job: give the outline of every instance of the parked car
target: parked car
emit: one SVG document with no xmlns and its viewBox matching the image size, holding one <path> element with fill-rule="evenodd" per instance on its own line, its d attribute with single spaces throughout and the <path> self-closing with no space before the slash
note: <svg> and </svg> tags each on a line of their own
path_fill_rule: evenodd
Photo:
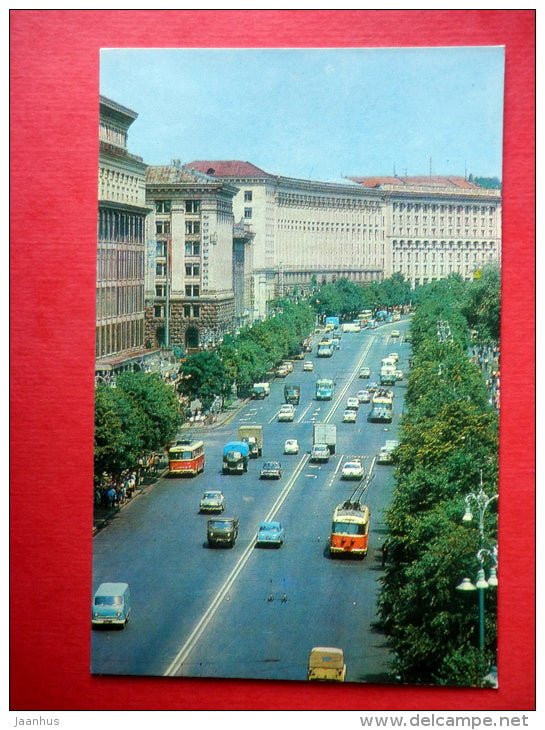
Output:
<svg viewBox="0 0 545 730">
<path fill-rule="evenodd" d="M 310 456 L 310 461 L 314 461 L 318 462 L 320 461 L 325 462 L 329 461 L 330 451 L 327 445 L 323 444 L 315 444 L 312 448 Z"/>
<path fill-rule="evenodd" d="M 282 365 L 278 367 L 277 367 L 275 371 L 275 375 L 278 377 L 287 377 L 288 373 L 288 369 L 286 366 Z"/>
<path fill-rule="evenodd" d="M 348 397 L 346 405 L 346 409 L 351 410 L 355 410 L 357 411 L 359 407 L 359 401 L 357 397 Z"/>
<path fill-rule="evenodd" d="M 357 420 L 357 411 L 353 409 L 349 409 L 345 410 L 343 415 L 343 419 L 342 419 L 344 423 L 355 423 Z"/>
<path fill-rule="evenodd" d="M 314 369 L 314 363 L 310 360 L 305 360 L 303 364 L 303 370 L 306 371 L 313 371 Z"/>
<path fill-rule="evenodd" d="M 270 461 L 263 463 L 260 473 L 260 478 L 265 479 L 280 479 L 282 476 L 282 470 L 281 463 L 277 461 Z"/>
<path fill-rule="evenodd" d="M 404 376 L 403 370 L 397 369 L 396 368 L 395 373 L 396 380 L 400 381 L 403 380 Z"/>
<path fill-rule="evenodd" d="M 289 404 L 284 404 L 280 409 L 278 413 L 278 421 L 285 422 L 293 422 L 295 415 L 295 409 L 293 405 Z"/>
<path fill-rule="evenodd" d="M 284 454 L 299 454 L 299 445 L 297 439 L 286 439 L 284 446 Z"/>
<path fill-rule="evenodd" d="M 285 532 L 280 522 L 272 521 L 274 522 L 262 522 L 259 526 L 256 538 L 256 546 L 274 545 L 278 547 L 282 546 L 285 538 Z"/>
<path fill-rule="evenodd" d="M 370 378 L 371 374 L 371 371 L 369 367 L 365 366 L 360 369 L 359 374 L 359 378 Z"/>
<path fill-rule="evenodd" d="M 222 512 L 225 508 L 225 498 L 222 492 L 217 490 L 205 491 L 200 501 L 200 512 Z"/>
<path fill-rule="evenodd" d="M 343 479 L 362 479 L 364 475 L 364 468 L 360 459 L 354 459 L 346 462 L 345 463 L 342 468 L 341 477 Z"/>
<path fill-rule="evenodd" d="M 357 396 L 359 402 L 362 403 L 369 403 L 371 400 L 371 393 L 366 389 L 358 391 Z"/>
</svg>

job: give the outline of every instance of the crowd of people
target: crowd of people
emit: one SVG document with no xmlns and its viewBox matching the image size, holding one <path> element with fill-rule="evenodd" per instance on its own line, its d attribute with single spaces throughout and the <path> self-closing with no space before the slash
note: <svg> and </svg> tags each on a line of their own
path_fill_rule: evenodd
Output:
<svg viewBox="0 0 545 730">
<path fill-rule="evenodd" d="M 132 498 L 136 489 L 141 483 L 146 476 L 157 476 L 159 472 L 161 459 L 159 454 L 154 453 L 147 458 L 141 458 L 137 466 L 125 472 L 118 478 L 112 478 L 105 474 L 101 484 L 95 487 L 95 507 L 102 508 L 110 510 L 120 506 Z"/>
</svg>

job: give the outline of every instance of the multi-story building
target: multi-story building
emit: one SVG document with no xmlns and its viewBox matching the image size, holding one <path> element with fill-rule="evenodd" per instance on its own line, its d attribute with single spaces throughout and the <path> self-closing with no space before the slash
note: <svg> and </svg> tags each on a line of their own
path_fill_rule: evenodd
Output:
<svg viewBox="0 0 545 730">
<path fill-rule="evenodd" d="M 146 200 L 152 211 L 147 221 L 148 239 L 146 294 L 146 340 L 150 346 L 159 345 L 177 346 L 189 350 L 213 344 L 221 338 L 222 334 L 235 326 L 235 307 L 233 247 L 234 219 L 232 201 L 238 190 L 230 184 L 193 170 L 187 170 L 176 160 L 169 166 L 148 166 L 146 177 Z M 251 236 L 242 232 L 242 240 L 251 240 Z M 243 294 L 239 304 L 242 308 L 244 299 Z"/>
<path fill-rule="evenodd" d="M 417 177 L 350 178 L 367 189 L 381 191 L 385 203 L 387 220 L 385 277 L 399 271 L 413 286 L 444 278 L 453 272 L 465 279 L 471 279 L 475 272 L 488 264 L 499 263 L 501 255 L 501 194 L 499 190 L 482 188 L 461 177 Z"/>
<path fill-rule="evenodd" d="M 96 361 L 95 368 L 98 373 L 117 369 L 142 356 L 144 352 L 144 277 L 145 221 L 148 210 L 145 204 L 145 165 L 140 157 L 129 153 L 127 147 L 127 135 L 129 127 L 137 117 L 136 113 L 101 95 L 99 119 L 99 169 L 96 304 Z"/>
<path fill-rule="evenodd" d="M 344 276 L 361 283 L 381 279 L 385 270 L 386 254 L 385 204 L 381 192 L 367 189 L 348 180 L 338 183 L 321 182 L 272 175 L 247 162 L 235 161 L 200 161 L 186 163 L 185 168 L 198 170 L 236 186 L 239 190 L 233 202 L 235 218 L 250 223 L 255 236 L 253 250 L 253 272 L 254 310 L 260 317 L 266 314 L 266 302 L 290 292 L 307 288 L 314 279 L 319 284 Z"/>
</svg>

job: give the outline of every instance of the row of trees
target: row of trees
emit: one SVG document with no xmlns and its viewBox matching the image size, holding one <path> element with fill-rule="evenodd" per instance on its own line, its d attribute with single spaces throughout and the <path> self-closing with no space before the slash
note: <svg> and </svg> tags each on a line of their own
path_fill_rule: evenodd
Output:
<svg viewBox="0 0 545 730">
<path fill-rule="evenodd" d="M 410 283 L 399 273 L 394 273 L 391 277 L 380 282 L 372 282 L 363 286 L 344 278 L 339 279 L 334 282 L 323 285 L 313 296 L 310 301 L 317 312 L 329 316 L 339 315 L 348 318 L 365 309 L 376 309 L 399 307 L 411 303 L 412 293 Z"/>
<path fill-rule="evenodd" d="M 180 414 L 177 397 L 172 387 L 166 385 L 158 374 L 141 372 L 126 372 L 119 375 L 116 380 L 116 388 L 100 382 L 95 388 L 95 414 L 94 465 L 95 483 L 99 484 L 104 474 L 116 479 L 126 470 L 134 467 L 142 456 L 147 455 L 161 448 L 175 436 L 180 422 Z"/>
<path fill-rule="evenodd" d="M 477 323 L 481 324 L 489 335 L 499 332 L 499 309 L 484 310 L 484 301 L 499 301 L 499 277 L 493 272 L 486 272 L 482 279 L 466 283 L 457 276 L 422 287 L 417 293 L 417 306 L 411 325 L 413 364 L 407 390 L 406 405 L 396 457 L 394 500 L 386 514 L 389 563 L 383 578 L 379 601 L 379 614 L 382 626 L 390 639 L 395 658 L 393 672 L 400 681 L 410 683 L 479 686 L 495 659 L 496 643 L 496 604 L 493 588 L 486 591 L 486 643 L 482 653 L 478 647 L 479 616 L 476 593 L 455 590 L 465 576 L 475 576 L 480 565 L 477 555 L 480 546 L 477 525 L 462 522 L 466 495 L 479 491 L 481 475 L 486 493 L 490 496 L 497 494 L 498 423 L 497 413 L 489 404 L 485 382 L 479 368 L 468 358 L 469 328 Z M 497 539 L 497 510 L 495 500 L 485 514 L 484 536 L 490 541 L 484 546 L 490 549 Z M 438 336 L 438 321 L 443 323 L 447 337 Z"/>
</svg>

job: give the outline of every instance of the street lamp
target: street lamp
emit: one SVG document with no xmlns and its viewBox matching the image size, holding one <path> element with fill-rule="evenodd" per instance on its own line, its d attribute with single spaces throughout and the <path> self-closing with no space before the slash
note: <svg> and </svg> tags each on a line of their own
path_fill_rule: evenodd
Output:
<svg viewBox="0 0 545 730">
<path fill-rule="evenodd" d="M 468 494 L 465 498 L 465 510 L 462 520 L 467 523 L 473 520 L 473 514 L 471 510 L 472 504 L 476 505 L 478 513 L 479 547 L 476 556 L 480 566 L 475 585 L 468 578 L 464 578 L 461 584 L 457 586 L 457 590 L 466 591 L 477 590 L 479 599 L 479 649 L 484 652 L 485 634 L 484 590 L 498 585 L 497 573 L 498 559 L 498 548 L 496 544 L 491 551 L 483 547 L 484 537 L 484 516 L 489 504 L 498 498 L 498 493 L 489 498 L 483 490 L 482 469 L 480 475 L 480 487 L 478 492 Z M 484 563 L 487 557 L 491 559 L 493 564 L 490 570 L 488 581 L 485 576 Z"/>
</svg>

